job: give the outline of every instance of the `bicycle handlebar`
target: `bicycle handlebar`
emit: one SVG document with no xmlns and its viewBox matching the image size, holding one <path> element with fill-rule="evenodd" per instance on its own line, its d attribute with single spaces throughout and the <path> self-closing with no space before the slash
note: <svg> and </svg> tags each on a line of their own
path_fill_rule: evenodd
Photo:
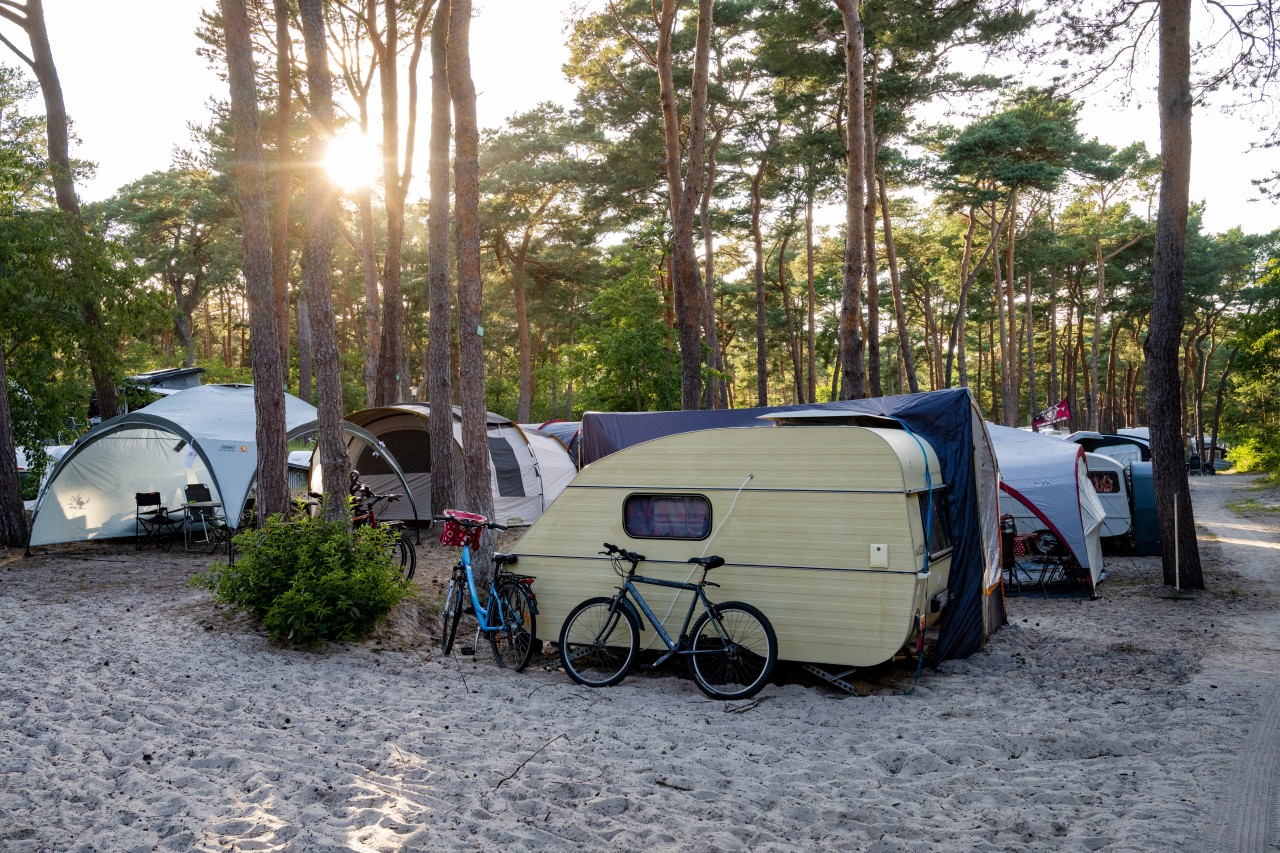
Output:
<svg viewBox="0 0 1280 853">
<path fill-rule="evenodd" d="M 640 562 L 645 561 L 646 557 L 635 552 L 620 548 L 618 546 L 605 542 L 603 544 L 606 550 L 599 553 L 610 556 L 616 555 L 622 557 L 632 564 L 633 568 Z"/>
<path fill-rule="evenodd" d="M 466 528 L 476 528 L 481 527 L 491 529 L 504 531 L 508 529 L 508 526 L 496 522 L 488 521 L 481 523 L 470 519 L 458 518 L 453 516 L 435 515 L 431 517 L 433 522 L 454 522 Z"/>
</svg>

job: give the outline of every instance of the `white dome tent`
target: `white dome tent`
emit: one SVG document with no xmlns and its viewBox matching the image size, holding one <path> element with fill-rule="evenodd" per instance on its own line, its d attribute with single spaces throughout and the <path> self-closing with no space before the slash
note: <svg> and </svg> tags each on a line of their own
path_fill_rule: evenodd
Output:
<svg viewBox="0 0 1280 853">
<path fill-rule="evenodd" d="M 162 504 L 173 509 L 185 505 L 185 486 L 203 482 L 222 506 L 229 528 L 236 529 L 257 474 L 256 419 L 252 385 L 204 385 L 174 393 L 141 409 L 104 422 L 79 440 L 55 466 L 36 504 L 27 547 L 135 535 L 135 493 L 159 491 Z M 304 400 L 285 394 L 285 426 L 289 440 L 316 432 L 317 410 Z M 367 443 L 376 439 L 346 423 L 343 431 Z M 394 460 L 389 460 L 396 474 L 400 471 Z"/>
</svg>

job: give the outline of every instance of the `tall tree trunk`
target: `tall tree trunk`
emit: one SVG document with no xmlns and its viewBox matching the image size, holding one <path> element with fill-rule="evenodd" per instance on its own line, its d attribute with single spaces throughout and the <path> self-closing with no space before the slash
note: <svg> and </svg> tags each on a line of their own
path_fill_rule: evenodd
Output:
<svg viewBox="0 0 1280 853">
<path fill-rule="evenodd" d="M 494 515 L 485 398 L 485 368 L 481 328 L 482 316 L 480 259 L 478 133 L 475 89 L 471 74 L 469 43 L 471 0 L 454 0 L 451 4 L 447 59 L 449 85 L 456 123 L 455 140 L 455 216 L 459 319 L 459 357 L 461 374 L 465 379 L 460 388 L 465 491 L 469 509 L 488 517 Z M 482 540 L 476 582 L 488 586 L 494 537 L 490 530 Z"/>
<path fill-rule="evenodd" d="M 517 250 L 513 262 L 512 277 L 516 305 L 517 333 L 519 357 L 518 408 L 518 422 L 527 423 L 531 418 L 531 411 L 533 396 L 533 357 L 530 326 L 528 315 L 526 291 L 526 259 L 532 236 L 532 229 L 527 227 L 522 242 Z"/>
<path fill-rule="evenodd" d="M 793 220 L 788 222 L 780 243 L 778 255 L 778 286 L 784 309 L 784 321 L 789 353 L 792 363 L 793 382 L 796 402 L 804 402 L 804 388 L 799 339 L 795 327 L 795 319 L 786 276 L 786 254 L 790 238 L 790 229 L 794 224 Z"/>
<path fill-rule="evenodd" d="M 1192 94 L 1190 84 L 1190 0 L 1162 0 L 1160 7 L 1160 49 L 1158 95 L 1161 130 L 1161 174 L 1153 280 L 1153 300 L 1148 336 L 1144 347 L 1147 364 L 1148 414 L 1157 509 L 1160 520 L 1164 583 L 1173 584 L 1180 569 L 1181 584 L 1190 588 L 1204 588 L 1204 583 L 1183 454 L 1177 355 L 1182 329 L 1183 264 L 1189 199 Z"/>
<path fill-rule="evenodd" d="M 27 0 L 26 6 L 0 5 L 0 15 L 18 25 L 26 32 L 32 52 L 30 58 L 24 55 L 12 44 L 6 43 L 32 70 L 40 87 L 45 107 L 47 151 L 57 207 L 70 219 L 74 231 L 83 235 L 84 228 L 69 153 L 69 126 L 65 104 L 47 32 L 42 0 Z M 86 297 L 79 305 L 86 332 L 81 347 L 89 366 L 102 421 L 119 415 L 119 394 L 115 379 L 116 354 L 113 337 L 102 318 L 96 297 Z"/>
<path fill-rule="evenodd" d="M 852 0 L 834 0 L 841 14 L 845 36 L 846 106 L 846 218 L 840 327 L 840 347 L 842 363 L 841 397 L 847 400 L 866 397 L 866 372 L 861 331 L 862 291 L 865 259 L 864 230 L 866 179 L 866 139 L 864 117 L 865 95 L 864 58 L 864 32 L 858 4 Z"/>
<path fill-rule="evenodd" d="M 765 261 L 763 245 L 761 184 L 767 167 L 769 154 L 776 138 L 775 132 L 762 154 L 752 180 L 750 202 L 752 241 L 753 245 L 756 323 L 757 406 L 768 406 L 767 395 L 768 383 L 767 340 L 767 314 L 765 283 Z"/>
<path fill-rule="evenodd" d="M 361 231 L 360 253 L 361 257 L 365 298 L 364 321 L 365 344 L 364 375 L 367 406 L 376 406 L 380 360 L 381 342 L 380 320 L 381 316 L 381 298 L 378 285 L 379 272 L 376 257 L 371 189 L 364 187 L 357 192 L 357 207 L 360 215 Z"/>
<path fill-rule="evenodd" d="M 1026 366 L 1028 381 L 1029 421 L 1033 420 L 1039 410 L 1037 402 L 1037 386 L 1035 368 L 1035 331 L 1033 311 L 1032 273 L 1029 269 L 1026 274 L 1024 295 L 1025 299 Z"/>
<path fill-rule="evenodd" d="M 280 355 L 287 383 L 289 371 L 289 307 L 288 276 L 290 265 L 288 247 L 289 209 L 292 196 L 292 155 L 291 122 L 292 118 L 291 41 L 289 30 L 289 0 L 273 0 L 276 32 L 276 81 L 277 85 L 276 148 L 275 170 L 277 183 L 274 210 L 275 215 L 272 250 L 273 270 L 273 285 L 276 303 L 277 325 L 280 332 Z"/>
<path fill-rule="evenodd" d="M 449 163 L 451 124 L 449 83 L 446 68 L 446 49 L 451 13 L 450 0 L 440 0 L 431 31 L 432 89 L 432 113 L 429 148 L 429 220 L 428 271 L 430 311 L 428 324 L 427 371 L 428 398 L 435 416 L 428 421 L 431 474 L 431 513 L 438 513 L 456 504 L 451 374 L 452 302 L 449 251 L 450 188 Z"/>
<path fill-rule="evenodd" d="M 914 359 L 909 339 L 905 308 L 901 290 L 898 265 L 893 235 L 886 182 L 883 176 L 877 178 L 877 185 L 884 230 L 884 240 L 899 342 L 900 369 L 905 375 L 910 393 L 916 393 L 920 390 L 915 370 Z"/>
<path fill-rule="evenodd" d="M 323 474 L 323 513 L 331 521 L 349 521 L 348 504 L 350 463 L 343 435 L 343 396 L 332 299 L 331 262 L 335 198 L 323 167 L 323 155 L 334 130 L 332 81 L 328 65 L 324 23 L 323 0 L 298 0 L 306 53 L 308 86 L 312 120 L 307 191 L 308 227 L 305 250 L 305 289 L 316 313 L 313 328 L 313 349 L 316 380 L 319 432 L 317 449 Z"/>
<path fill-rule="evenodd" d="M 312 384 L 314 372 L 312 362 L 312 340 L 310 310 L 306 289 L 302 288 L 299 292 L 296 307 L 296 320 L 298 328 L 299 369 L 298 386 L 298 396 L 305 401 L 314 403 Z"/>
<path fill-rule="evenodd" d="M 1057 297 L 1058 291 L 1058 277 L 1059 271 L 1056 265 L 1050 267 L 1050 298 L 1048 310 L 1048 351 L 1047 360 L 1049 368 L 1048 386 L 1046 404 L 1051 406 L 1061 399 L 1057 358 L 1058 354 Z"/>
<path fill-rule="evenodd" d="M 1009 391 L 1006 408 L 1006 416 L 1010 426 L 1017 426 L 1022 382 L 1022 362 L 1021 353 L 1022 337 L 1018 328 L 1018 313 L 1016 305 L 1016 233 L 1018 194 L 1016 189 L 1010 194 L 1010 204 L 1013 208 L 1008 219 L 1005 272 L 1005 285 L 1006 307 L 1009 326 Z"/>
<path fill-rule="evenodd" d="M 0 546 L 11 548 L 24 547 L 26 540 L 26 525 L 14 444 L 11 426 L 11 412 L 9 402 L 7 375 L 5 362 L 8 356 L 0 339 Z"/>
<path fill-rule="evenodd" d="M 975 208 L 970 207 L 966 215 L 967 223 L 960 268 L 960 286 L 956 314 L 952 327 L 946 352 L 945 374 L 943 378 L 943 388 L 950 388 L 952 384 L 953 358 L 958 362 L 958 381 L 960 386 L 967 386 L 967 380 L 964 350 L 965 325 L 967 318 L 967 302 L 975 271 L 972 267 L 972 253 L 977 221 Z"/>
<path fill-rule="evenodd" d="M 682 158 L 672 63 L 672 41 L 679 0 L 663 0 L 659 22 L 657 60 L 667 161 L 666 166 L 672 222 L 672 285 L 681 355 L 681 397 L 683 409 L 697 409 L 701 401 L 701 282 L 693 241 L 693 221 L 705 179 L 706 114 L 713 0 L 700 0 L 691 95 L 690 99 L 688 167 L 682 182 L 680 171 Z"/>
<path fill-rule="evenodd" d="M 236 182 L 242 225 L 243 268 L 250 319 L 250 339 L 256 420 L 258 520 L 277 514 L 287 514 L 289 507 L 285 429 L 284 370 L 279 358 L 279 336 L 275 306 L 270 245 L 271 239 L 265 184 L 265 169 L 259 131 L 259 121 L 251 39 L 244 0 L 220 0 L 226 39 L 232 127 L 236 160 Z"/>
<path fill-rule="evenodd" d="M 864 206 L 865 275 L 866 279 L 867 331 L 866 337 L 868 394 L 872 397 L 884 396 L 881 384 L 880 326 L 877 255 L 875 247 L 877 186 L 876 175 L 876 154 L 877 144 L 874 125 L 875 64 L 872 58 L 873 77 L 867 88 L 869 94 L 864 111 L 865 135 L 866 179 L 867 183 Z"/>
<path fill-rule="evenodd" d="M 399 147 L 398 69 L 397 54 L 399 42 L 397 0 L 385 0 L 385 31 L 382 42 L 380 72 L 382 114 L 384 203 L 386 211 L 386 249 L 383 267 L 382 314 L 376 405 L 389 405 L 399 400 L 403 363 L 402 314 L 403 310 L 401 257 L 404 233 L 404 197 L 401 191 Z M 376 32 L 374 7 L 377 0 L 369 0 L 369 32 Z"/>
<path fill-rule="evenodd" d="M 813 192 L 810 192 L 806 200 L 805 232 L 806 236 L 807 331 L 807 402 L 817 402 L 816 393 L 816 306 L 814 248 Z"/>
<path fill-rule="evenodd" d="M 703 240 L 704 259 L 703 294 L 703 333 L 705 338 L 709 368 L 718 373 L 723 373 L 723 362 L 720 348 L 716 312 L 714 261 L 714 235 L 711 227 L 710 203 L 715 187 L 718 151 L 724 135 L 724 126 L 719 126 L 707 148 L 706 180 L 700 199 L 700 218 Z M 725 379 L 715 375 L 708 382 L 703 396 L 708 409 L 726 408 L 726 396 Z"/>
</svg>

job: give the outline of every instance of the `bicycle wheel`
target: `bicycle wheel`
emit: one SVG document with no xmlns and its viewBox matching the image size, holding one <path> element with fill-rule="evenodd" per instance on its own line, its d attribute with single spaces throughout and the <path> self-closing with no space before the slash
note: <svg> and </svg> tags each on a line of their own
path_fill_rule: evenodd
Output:
<svg viewBox="0 0 1280 853">
<path fill-rule="evenodd" d="M 565 670 L 575 682 L 591 687 L 611 686 L 620 682 L 634 663 L 639 651 L 639 629 L 631 612 L 620 606 L 614 610 L 614 598 L 599 597 L 586 600 L 573 609 L 564 623 L 559 638 L 560 659 Z"/>
<path fill-rule="evenodd" d="M 499 665 L 518 672 L 526 667 L 533 655 L 536 633 L 536 621 L 524 584 L 508 583 L 500 587 L 495 594 L 502 610 L 503 624 L 494 631 L 487 633 Z M 490 607 L 490 617 L 496 615 L 491 602 Z"/>
<path fill-rule="evenodd" d="M 695 623 L 690 640 L 689 664 L 695 681 L 706 694 L 716 699 L 738 699 L 750 697 L 760 690 L 767 682 L 778 656 L 777 636 L 767 618 L 754 606 L 741 602 L 726 602 L 712 607 L 711 612 L 702 614 Z"/>
<path fill-rule="evenodd" d="M 455 572 L 445 593 L 441 618 L 442 653 L 447 655 L 451 652 L 460 618 L 462 607 L 463 597 L 466 592 L 465 580 L 459 572 Z"/>
<path fill-rule="evenodd" d="M 405 579 L 412 579 L 416 568 L 416 550 L 409 540 L 403 527 L 398 524 L 388 524 L 387 527 L 391 527 L 393 534 L 389 549 L 390 558 L 393 564 L 399 566 L 401 574 Z"/>
</svg>

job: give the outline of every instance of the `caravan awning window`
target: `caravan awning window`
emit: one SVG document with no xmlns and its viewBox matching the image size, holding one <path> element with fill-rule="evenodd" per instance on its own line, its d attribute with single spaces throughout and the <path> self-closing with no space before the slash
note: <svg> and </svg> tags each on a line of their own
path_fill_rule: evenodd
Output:
<svg viewBox="0 0 1280 853">
<path fill-rule="evenodd" d="M 938 488 L 929 493 L 922 493 L 919 497 L 919 503 L 923 530 L 928 530 L 928 544 L 930 552 L 930 560 L 938 559 L 951 550 L 952 546 L 950 530 L 950 511 L 946 488 Z"/>
<path fill-rule="evenodd" d="M 711 507 L 708 499 L 701 495 L 631 494 L 624 500 L 624 528 L 628 536 L 635 538 L 652 538 L 701 540 L 709 535 L 711 527 Z"/>
</svg>

